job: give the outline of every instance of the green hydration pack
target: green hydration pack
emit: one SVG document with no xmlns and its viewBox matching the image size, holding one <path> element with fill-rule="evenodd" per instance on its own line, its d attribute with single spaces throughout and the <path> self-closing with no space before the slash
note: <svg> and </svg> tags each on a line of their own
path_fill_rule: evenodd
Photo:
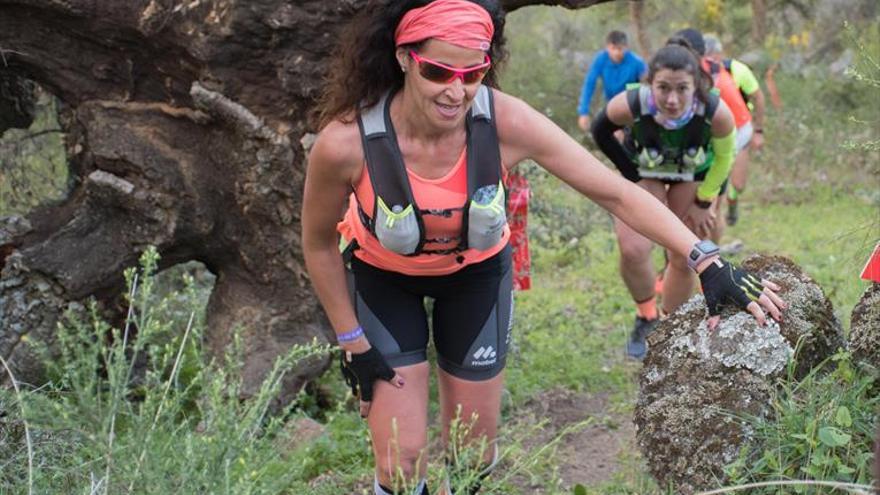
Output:
<svg viewBox="0 0 880 495">
<path fill-rule="evenodd" d="M 708 103 L 699 102 L 691 120 L 679 130 L 667 130 L 657 123 L 650 112 L 648 101 L 650 94 L 650 86 L 635 84 L 627 87 L 627 101 L 634 120 L 625 140 L 624 147 L 638 166 L 641 177 L 675 181 L 693 181 L 695 174 L 708 160 L 708 146 L 711 139 L 712 120 L 719 103 L 719 97 L 716 90 L 710 91 Z M 676 143 L 673 134 L 680 134 Z"/>
<path fill-rule="evenodd" d="M 384 248 L 401 255 L 414 256 L 425 254 L 449 254 L 469 249 L 486 250 L 500 243 L 506 221 L 506 199 L 502 179 L 501 159 L 496 127 L 494 121 L 494 108 L 491 91 L 487 86 L 480 86 L 466 118 L 467 144 L 467 200 L 463 206 L 444 209 L 420 209 L 414 199 L 410 182 L 390 117 L 390 94 L 384 95 L 376 105 L 361 110 L 358 120 L 369 175 L 374 192 L 374 218 L 369 218 L 359 204 L 358 209 L 361 222 L 379 241 Z M 431 239 L 425 237 L 424 215 L 451 217 L 457 210 L 462 212 L 462 235 L 449 239 Z M 448 244 L 457 241 L 454 248 L 431 249 L 425 246 L 432 244 Z"/>
</svg>

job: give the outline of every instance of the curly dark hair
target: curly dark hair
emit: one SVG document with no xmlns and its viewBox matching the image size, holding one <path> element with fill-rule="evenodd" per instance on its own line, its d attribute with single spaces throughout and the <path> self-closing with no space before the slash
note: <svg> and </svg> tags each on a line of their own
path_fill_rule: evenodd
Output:
<svg viewBox="0 0 880 495">
<path fill-rule="evenodd" d="M 676 70 L 684 70 L 693 75 L 694 79 L 696 96 L 702 103 L 707 103 L 709 92 L 713 86 L 712 77 L 702 67 L 699 57 L 686 39 L 674 36 L 668 40 L 667 44 L 655 53 L 648 63 L 648 72 L 645 80 L 651 84 L 657 72 L 663 69 Z"/>
<path fill-rule="evenodd" d="M 335 50 L 338 55 L 330 65 L 321 94 L 312 115 L 312 123 L 320 130 L 335 119 L 344 118 L 361 105 L 369 106 L 378 102 L 382 95 L 389 91 L 396 91 L 404 85 L 404 76 L 395 57 L 396 48 L 394 38 L 395 29 L 402 18 L 409 10 L 427 5 L 434 0 L 373 0 L 343 29 Z M 486 9 L 494 24 L 494 33 L 488 53 L 492 61 L 492 66 L 483 79 L 483 84 L 498 88 L 497 71 L 507 57 L 504 35 L 505 13 L 496 0 L 468 0 Z M 420 47 L 419 43 L 411 46 L 416 50 Z"/>
</svg>

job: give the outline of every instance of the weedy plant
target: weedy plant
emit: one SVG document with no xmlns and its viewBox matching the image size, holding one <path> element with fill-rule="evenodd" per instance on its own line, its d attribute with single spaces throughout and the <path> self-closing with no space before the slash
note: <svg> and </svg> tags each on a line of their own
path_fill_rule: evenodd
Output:
<svg viewBox="0 0 880 495">
<path fill-rule="evenodd" d="M 861 37 L 850 24 L 845 23 L 845 27 L 850 46 L 854 46 L 856 54 L 855 63 L 848 69 L 848 73 L 856 86 L 861 88 L 861 97 L 868 101 L 875 101 L 880 94 L 880 59 L 875 55 L 880 47 L 880 29 L 875 25 Z M 868 152 L 875 152 L 880 151 L 880 138 L 877 134 L 880 124 L 874 112 L 869 112 L 867 116 L 869 120 L 865 120 L 855 115 L 851 116 L 850 120 L 858 124 L 874 129 L 873 135 L 864 140 L 848 140 L 844 143 L 845 147 L 854 150 Z"/>
<path fill-rule="evenodd" d="M 497 438 L 497 463 L 489 476 L 487 472 L 486 460 L 494 448 L 484 440 L 468 441 L 476 421 L 475 416 L 465 421 L 459 412 L 451 423 L 449 437 L 449 457 L 457 460 L 453 463 L 447 463 L 439 472 L 441 479 L 449 479 L 449 485 L 455 493 L 469 493 L 465 489 L 480 484 L 482 493 L 521 493 L 523 485 L 540 486 L 543 493 L 560 493 L 564 491 L 553 460 L 557 449 L 566 437 L 594 425 L 597 419 L 591 417 L 567 426 L 539 445 L 528 446 L 528 438 L 540 436 L 548 426 L 546 419 L 532 424 L 517 424 L 516 429 L 508 429 Z"/>
<path fill-rule="evenodd" d="M 274 440 L 284 425 L 285 412 L 270 416 L 267 411 L 279 391 L 284 374 L 300 361 L 328 352 L 325 345 L 295 346 L 277 361 L 256 396 L 242 401 L 241 357 L 242 343 L 237 334 L 223 358 L 206 363 L 199 344 L 203 328 L 194 307 L 183 330 L 163 316 L 180 309 L 170 307 L 183 301 L 199 301 L 197 297 L 158 296 L 154 291 L 158 253 L 151 247 L 141 256 L 141 268 L 125 271 L 130 308 L 123 328 L 114 328 L 100 318 L 95 303 L 89 306 L 86 317 L 71 311 L 57 329 L 57 353 L 37 347 L 53 379 L 41 388 L 13 394 L 6 390 L 0 392 L 0 404 L 6 404 L 6 417 L 0 419 L 1 440 L 8 444 L 0 475 L 0 493 L 28 493 L 207 493 L 266 494 L 285 493 L 301 484 L 301 464 L 280 456 Z M 8 418 L 17 410 L 30 438 L 27 451 L 22 446 L 28 438 L 9 433 L 16 421 Z M 185 291 L 193 289 L 192 280 L 185 280 Z"/>
<path fill-rule="evenodd" d="M 871 493 L 871 469 L 874 433 L 880 413 L 880 398 L 872 390 L 875 379 L 869 374 L 859 373 L 851 361 L 851 356 L 845 351 L 840 351 L 799 382 L 790 377 L 782 383 L 772 402 L 773 413 L 768 420 L 748 419 L 755 432 L 755 440 L 743 449 L 739 458 L 725 469 L 732 486 L 759 483 L 766 486 L 750 485 L 748 493 L 766 494 L 789 493 L 827 493 L 829 489 L 852 490 L 851 493 Z"/>
<path fill-rule="evenodd" d="M 498 437 L 495 445 L 490 444 L 484 437 L 476 437 L 472 434 L 479 418 L 475 414 L 466 418 L 462 416 L 462 410 L 459 406 L 449 428 L 445 460 L 428 465 L 428 485 L 434 493 L 437 487 L 446 487 L 454 493 L 472 493 L 479 486 L 479 492 L 488 494 L 519 493 L 524 482 L 541 487 L 543 493 L 560 493 L 564 491 L 557 476 L 553 476 L 553 469 L 545 464 L 553 457 L 556 449 L 564 438 L 594 424 L 594 417 L 568 426 L 539 446 L 530 448 L 524 447 L 524 440 L 533 435 L 539 435 L 547 425 L 545 421 L 522 426 L 514 431 L 508 431 Z M 402 470 L 397 468 L 392 474 L 392 489 L 400 493 L 415 493 L 417 480 L 407 479 Z M 494 459 L 494 465 L 488 466 L 489 459 Z"/>
</svg>

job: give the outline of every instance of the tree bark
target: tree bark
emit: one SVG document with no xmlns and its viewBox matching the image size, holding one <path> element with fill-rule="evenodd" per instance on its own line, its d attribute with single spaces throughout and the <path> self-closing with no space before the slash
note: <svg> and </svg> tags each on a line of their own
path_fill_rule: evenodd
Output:
<svg viewBox="0 0 880 495">
<path fill-rule="evenodd" d="M 570 9 L 581 9 L 616 0 L 499 0 L 508 13 L 523 7 L 535 5 L 558 6 Z"/>
<path fill-rule="evenodd" d="M 16 74 L 0 69 L 0 137 L 7 130 L 13 128 L 28 128 L 32 124 L 35 114 L 35 89 L 32 82 Z"/>
<path fill-rule="evenodd" d="M 766 0 L 752 0 L 751 4 L 752 8 L 752 37 L 755 43 L 759 46 L 763 46 L 764 44 L 767 32 L 766 15 Z"/>
<path fill-rule="evenodd" d="M 299 223 L 308 127 L 305 115 L 315 100 L 340 25 L 368 3 L 364 0 L 193 0 L 0 0 L 0 46 L 3 52 L 3 74 L 32 80 L 61 98 L 66 109 L 60 119 L 64 129 L 72 186 L 65 200 L 30 212 L 26 218 L 0 218 L 0 354 L 9 360 L 19 381 L 40 382 L 41 372 L 22 338 L 52 342 L 55 327 L 65 309 L 77 309 L 87 297 L 109 302 L 123 290 L 123 268 L 134 265 L 146 245 L 158 246 L 162 268 L 190 260 L 202 261 L 217 277 L 207 310 L 207 345 L 214 354 L 223 352 L 235 328 L 244 328 L 245 360 L 243 370 L 246 395 L 255 391 L 277 356 L 295 343 L 332 340 L 332 333 L 309 282 L 302 259 Z M 327 360 L 303 364 L 287 377 L 281 402 L 290 401 L 303 383 L 325 370 Z M 535 4 L 585 7 L 608 0 L 554 1 L 503 1 L 508 10 Z"/>
<path fill-rule="evenodd" d="M 648 35 L 644 27 L 643 16 L 645 4 L 640 0 L 630 0 L 629 4 L 631 25 L 636 35 L 637 42 L 643 58 L 647 59 L 651 57 L 652 49 Z"/>
</svg>

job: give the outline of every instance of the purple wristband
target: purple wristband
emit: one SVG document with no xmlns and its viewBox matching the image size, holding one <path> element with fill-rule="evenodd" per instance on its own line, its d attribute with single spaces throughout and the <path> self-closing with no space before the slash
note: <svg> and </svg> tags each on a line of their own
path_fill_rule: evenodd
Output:
<svg viewBox="0 0 880 495">
<path fill-rule="evenodd" d="M 364 335 L 364 331 L 360 325 L 351 331 L 344 333 L 336 335 L 338 343 L 346 343 L 354 341 Z"/>
</svg>

